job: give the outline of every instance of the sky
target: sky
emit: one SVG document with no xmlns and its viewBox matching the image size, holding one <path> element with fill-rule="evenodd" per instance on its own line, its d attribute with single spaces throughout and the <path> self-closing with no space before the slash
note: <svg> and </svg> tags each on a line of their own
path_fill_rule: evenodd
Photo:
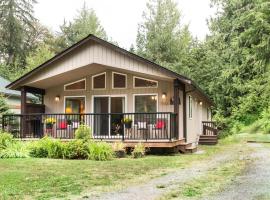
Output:
<svg viewBox="0 0 270 200">
<path fill-rule="evenodd" d="M 118 43 L 121 47 L 128 48 L 135 43 L 138 25 L 142 20 L 142 14 L 146 7 L 146 0 L 38 0 L 38 4 L 34 6 L 35 15 L 40 21 L 40 22 L 48 27 L 54 32 L 59 30 L 59 25 L 63 24 L 64 18 L 68 21 L 72 20 L 77 15 L 78 11 L 86 1 L 87 6 L 94 9 L 98 17 L 108 36 Z M 183 16 L 183 23 L 189 24 L 189 28 L 192 34 L 202 41 L 209 32 L 207 25 L 207 19 L 215 13 L 215 9 L 210 7 L 210 0 L 176 0 Z"/>
</svg>

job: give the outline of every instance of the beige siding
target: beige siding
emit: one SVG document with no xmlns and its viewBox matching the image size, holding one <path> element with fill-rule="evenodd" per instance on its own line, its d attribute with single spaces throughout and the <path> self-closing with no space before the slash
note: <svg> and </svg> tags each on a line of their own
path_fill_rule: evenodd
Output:
<svg viewBox="0 0 270 200">
<path fill-rule="evenodd" d="M 105 48 L 105 47 L 99 44 L 92 41 L 82 46 L 71 53 L 65 56 L 56 62 L 45 68 L 41 71 L 35 75 L 34 75 L 28 80 L 23 84 L 27 85 L 32 84 L 36 82 L 50 78 L 69 71 L 79 69 L 79 68 L 93 64 L 98 64 L 115 68 L 121 70 L 126 70 L 143 73 L 152 76 L 158 76 L 159 78 L 163 78 L 170 79 L 170 77 L 163 72 L 156 66 L 139 61 L 127 55 L 118 52 L 109 48 Z"/>
</svg>

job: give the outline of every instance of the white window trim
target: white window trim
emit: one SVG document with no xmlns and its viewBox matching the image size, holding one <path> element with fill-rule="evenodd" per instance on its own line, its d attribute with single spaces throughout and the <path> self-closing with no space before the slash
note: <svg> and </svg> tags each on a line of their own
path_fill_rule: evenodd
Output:
<svg viewBox="0 0 270 200">
<path fill-rule="evenodd" d="M 158 93 L 145 93 L 141 94 L 133 94 L 133 113 L 135 113 L 135 97 L 138 96 L 155 96 L 153 95 L 157 96 L 156 106 L 157 110 L 156 112 L 159 112 L 159 105 L 158 107 L 159 103 L 158 104 L 159 100 L 159 96 Z"/>
<path fill-rule="evenodd" d="M 193 117 L 193 99 L 191 95 L 189 95 L 188 98 L 188 115 L 189 119 L 192 119 Z M 190 107 L 191 105 L 191 109 Z"/>
<path fill-rule="evenodd" d="M 127 89 L 127 74 L 116 72 L 112 72 L 112 89 Z M 114 74 L 117 74 L 125 76 L 125 87 L 115 87 L 114 84 Z"/>
<path fill-rule="evenodd" d="M 82 96 L 64 96 L 64 105 L 63 110 L 64 108 L 64 112 L 66 115 L 66 99 L 69 98 L 84 98 L 85 113 L 88 113 L 86 112 L 87 108 L 86 101 L 86 96 L 84 95 Z"/>
<path fill-rule="evenodd" d="M 103 72 L 92 76 L 92 82 L 91 80 L 92 86 L 92 90 L 106 90 L 107 86 L 107 73 L 105 72 Z M 105 88 L 94 88 L 94 78 L 98 76 L 102 75 L 105 74 Z"/>
<path fill-rule="evenodd" d="M 158 81 L 150 79 L 140 77 L 136 76 L 133 76 L 133 88 L 158 88 Z M 135 84 L 135 80 L 136 78 L 148 81 L 151 81 L 157 83 L 157 86 L 153 87 L 136 87 Z"/>
<path fill-rule="evenodd" d="M 64 85 L 64 91 L 85 91 L 86 89 L 86 78 L 85 78 L 72 82 L 68 83 Z M 85 81 L 84 88 L 85 89 L 66 89 L 67 86 L 80 82 L 81 81 Z"/>
</svg>

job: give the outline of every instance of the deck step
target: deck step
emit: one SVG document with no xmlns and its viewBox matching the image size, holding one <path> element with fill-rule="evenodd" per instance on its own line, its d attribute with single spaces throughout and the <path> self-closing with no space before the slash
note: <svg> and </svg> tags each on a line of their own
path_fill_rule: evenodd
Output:
<svg viewBox="0 0 270 200">
<path fill-rule="evenodd" d="M 206 145 L 214 145 L 218 143 L 218 139 L 216 135 L 201 135 L 199 140 L 199 144 Z"/>
<path fill-rule="evenodd" d="M 197 146 L 190 146 L 192 147 L 187 147 L 186 149 L 186 153 L 193 153 L 197 151 Z"/>
</svg>

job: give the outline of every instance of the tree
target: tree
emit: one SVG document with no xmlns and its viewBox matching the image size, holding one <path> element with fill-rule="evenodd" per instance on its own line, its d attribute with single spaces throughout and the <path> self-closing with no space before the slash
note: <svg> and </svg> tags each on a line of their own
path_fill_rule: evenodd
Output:
<svg viewBox="0 0 270 200">
<path fill-rule="evenodd" d="M 192 38 L 187 26 L 180 23 L 181 19 L 181 13 L 177 8 L 177 4 L 171 0 L 152 0 L 147 3 L 147 10 L 143 13 L 143 17 L 144 21 L 139 25 L 136 42 L 136 52 L 140 55 L 149 59 L 157 63 L 162 64 L 169 67 L 174 70 L 180 72 L 187 71 L 183 69 L 185 61 L 187 55 L 191 48 Z"/>
<path fill-rule="evenodd" d="M 0 60 L 6 62 L 7 66 L 12 67 L 16 64 L 22 66 L 25 64 L 25 59 L 27 54 L 31 48 L 32 43 L 29 41 L 31 37 L 35 31 L 34 24 L 36 20 L 33 15 L 33 4 L 37 2 L 34 0 L 5 0 L 0 2 L 0 41 L 1 39 L 0 48 Z"/>
<path fill-rule="evenodd" d="M 59 45 L 59 47 L 58 51 L 68 47 L 77 42 L 85 37 L 90 34 L 93 34 L 103 39 L 108 40 L 107 35 L 104 29 L 101 25 L 100 22 L 93 9 L 88 9 L 85 3 L 84 4 L 82 8 L 79 12 L 77 17 L 71 22 L 68 22 L 64 21 L 64 23 L 60 28 L 61 31 L 57 40 L 57 45 Z"/>
</svg>

